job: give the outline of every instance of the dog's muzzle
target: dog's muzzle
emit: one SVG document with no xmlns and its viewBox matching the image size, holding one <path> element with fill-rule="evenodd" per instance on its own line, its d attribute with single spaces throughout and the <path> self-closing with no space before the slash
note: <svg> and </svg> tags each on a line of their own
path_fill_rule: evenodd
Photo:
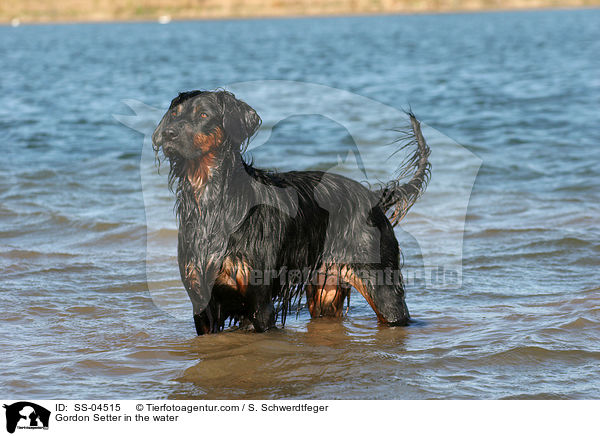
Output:
<svg viewBox="0 0 600 436">
<path fill-rule="evenodd" d="M 178 137 L 179 133 L 176 129 L 172 128 L 166 128 L 163 132 L 161 136 L 164 141 L 172 141 L 176 139 Z"/>
</svg>

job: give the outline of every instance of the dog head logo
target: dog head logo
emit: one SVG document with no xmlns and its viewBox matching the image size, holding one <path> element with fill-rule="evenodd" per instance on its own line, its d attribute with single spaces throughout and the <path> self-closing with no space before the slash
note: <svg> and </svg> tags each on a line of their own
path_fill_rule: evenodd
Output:
<svg viewBox="0 0 600 436">
<path fill-rule="evenodd" d="M 17 402 L 10 405 L 2 405 L 6 410 L 6 428 L 9 433 L 14 433 L 16 429 L 47 429 L 49 425 L 49 421 L 51 412 L 45 408 L 34 403 L 28 402 Z"/>
</svg>

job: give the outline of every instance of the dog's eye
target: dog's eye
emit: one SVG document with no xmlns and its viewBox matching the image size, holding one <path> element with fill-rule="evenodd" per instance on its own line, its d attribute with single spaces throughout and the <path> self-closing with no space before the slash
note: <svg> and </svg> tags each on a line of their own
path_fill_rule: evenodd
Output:
<svg viewBox="0 0 600 436">
<path fill-rule="evenodd" d="M 205 113 L 201 113 L 200 115 L 202 118 L 206 118 L 209 116 Z"/>
</svg>

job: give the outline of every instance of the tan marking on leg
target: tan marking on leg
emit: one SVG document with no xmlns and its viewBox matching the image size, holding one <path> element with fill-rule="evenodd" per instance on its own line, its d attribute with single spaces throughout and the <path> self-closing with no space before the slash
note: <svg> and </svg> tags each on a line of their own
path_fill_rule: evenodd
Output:
<svg viewBox="0 0 600 436">
<path fill-rule="evenodd" d="M 344 276 L 347 280 L 349 284 L 357 290 L 365 299 L 371 307 L 377 316 L 378 320 L 383 323 L 387 322 L 383 315 L 379 311 L 375 305 L 371 297 L 367 292 L 367 288 L 363 280 L 350 268 L 346 268 L 346 273 Z"/>
<path fill-rule="evenodd" d="M 216 279 L 216 283 L 234 288 L 244 296 L 246 292 L 249 284 L 249 279 L 251 268 L 249 264 L 243 260 L 227 258 L 223 261 L 221 269 Z"/>
</svg>

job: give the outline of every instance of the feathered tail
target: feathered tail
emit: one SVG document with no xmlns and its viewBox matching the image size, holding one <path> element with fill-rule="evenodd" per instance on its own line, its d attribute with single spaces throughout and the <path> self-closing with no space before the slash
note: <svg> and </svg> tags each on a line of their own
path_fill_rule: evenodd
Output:
<svg viewBox="0 0 600 436">
<path fill-rule="evenodd" d="M 390 221 L 393 226 L 397 225 L 416 201 L 424 192 L 430 177 L 430 164 L 428 158 L 430 154 L 430 150 L 422 134 L 419 121 L 417 120 L 412 112 L 408 112 L 411 125 L 409 130 L 397 141 L 406 142 L 401 148 L 401 150 L 409 147 L 416 146 L 417 150 L 403 162 L 398 173 L 397 178 L 387 183 L 375 192 L 380 197 L 379 204 L 384 211 L 393 210 Z M 399 181 L 411 173 L 414 173 L 408 182 L 401 184 Z"/>
</svg>

